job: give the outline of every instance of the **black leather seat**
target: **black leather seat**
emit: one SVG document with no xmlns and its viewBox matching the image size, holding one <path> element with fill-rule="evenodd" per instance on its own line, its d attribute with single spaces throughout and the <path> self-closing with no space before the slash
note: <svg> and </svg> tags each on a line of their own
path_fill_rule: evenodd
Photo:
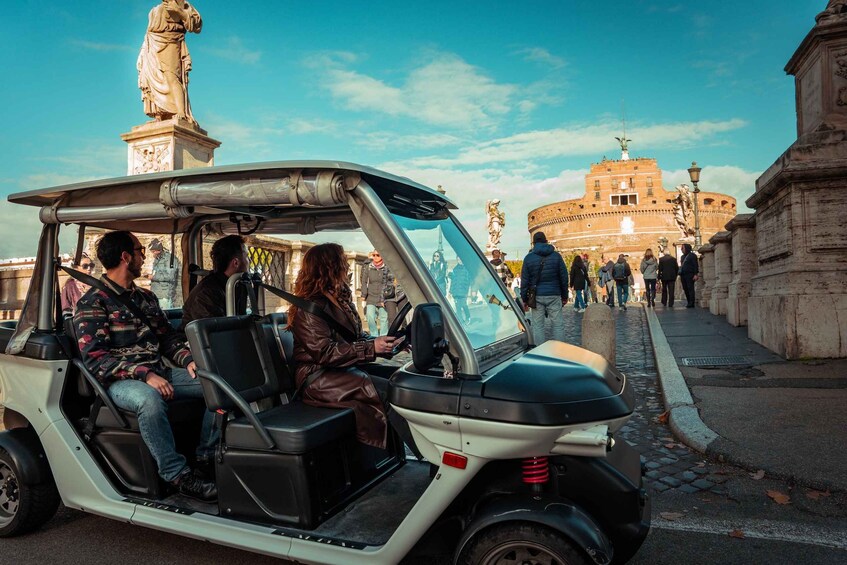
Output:
<svg viewBox="0 0 847 565">
<path fill-rule="evenodd" d="M 332 441 L 348 436 L 355 425 L 354 413 L 348 409 L 343 410 L 313 407 L 299 402 L 273 408 L 257 415 L 262 424 L 266 427 L 275 443 L 278 451 L 288 454 L 302 454 L 313 450 Z M 261 438 L 247 418 L 243 416 L 227 423 L 226 442 L 228 446 L 249 449 L 264 449 Z"/>
<path fill-rule="evenodd" d="M 286 313 L 273 313 L 265 316 L 261 321 L 262 334 L 269 350 L 271 363 L 279 383 L 280 392 L 290 397 L 295 389 L 293 353 L 294 343 L 292 334 L 287 328 L 288 318 Z"/>
<path fill-rule="evenodd" d="M 185 328 L 194 358 L 199 368 L 217 375 L 246 403 L 253 402 L 280 394 L 280 379 L 293 389 L 293 381 L 287 372 L 278 373 L 276 359 L 280 353 L 271 353 L 267 337 L 267 324 L 256 321 L 249 316 L 214 318 L 193 321 Z M 299 403 L 291 403 L 272 408 L 256 415 L 259 427 L 265 429 L 275 445 L 273 451 L 288 454 L 301 454 L 341 438 L 355 434 L 355 419 L 351 409 L 316 408 Z M 251 414 L 242 416 L 226 424 L 224 439 L 227 447 L 249 449 L 268 449 L 255 422 L 251 422 Z M 237 402 L 211 381 L 205 378 L 202 382 L 207 405 L 212 410 L 231 410 L 237 407 Z"/>
</svg>

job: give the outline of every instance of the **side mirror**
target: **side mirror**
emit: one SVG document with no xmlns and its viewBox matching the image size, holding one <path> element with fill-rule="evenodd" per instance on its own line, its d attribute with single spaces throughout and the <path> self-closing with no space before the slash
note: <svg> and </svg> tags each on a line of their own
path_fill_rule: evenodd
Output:
<svg viewBox="0 0 847 565">
<path fill-rule="evenodd" d="M 449 344 L 445 337 L 444 325 L 441 306 L 436 303 L 425 303 L 417 306 L 414 311 L 411 327 L 412 349 L 413 363 L 417 371 L 424 372 L 438 364 L 449 348 Z"/>
</svg>

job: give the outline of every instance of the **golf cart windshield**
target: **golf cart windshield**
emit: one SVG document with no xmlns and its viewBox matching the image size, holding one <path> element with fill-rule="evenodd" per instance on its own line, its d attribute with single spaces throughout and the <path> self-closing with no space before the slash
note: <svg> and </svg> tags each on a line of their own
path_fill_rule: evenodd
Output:
<svg viewBox="0 0 847 565">
<path fill-rule="evenodd" d="M 453 310 L 468 336 L 475 350 L 523 336 L 525 332 L 521 319 L 517 314 L 500 281 L 493 273 L 473 242 L 469 241 L 451 215 L 443 219 L 416 219 L 394 214 L 394 219 L 404 231 L 416 251 L 428 267 L 443 296 L 442 304 L 446 304 Z"/>
</svg>

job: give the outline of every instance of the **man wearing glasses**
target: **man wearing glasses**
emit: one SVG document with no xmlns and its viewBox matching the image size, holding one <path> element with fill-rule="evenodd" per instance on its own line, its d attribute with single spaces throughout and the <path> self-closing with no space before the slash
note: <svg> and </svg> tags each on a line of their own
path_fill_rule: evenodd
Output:
<svg viewBox="0 0 847 565">
<path fill-rule="evenodd" d="M 110 397 L 118 407 L 136 413 L 141 434 L 157 464 L 159 475 L 178 489 L 181 494 L 206 501 L 214 500 L 218 497 L 215 484 L 194 473 L 189 467 L 185 457 L 176 451 L 174 437 L 167 416 L 168 400 L 182 398 L 203 398 L 201 384 L 196 378 L 194 361 L 183 337 L 171 327 L 154 293 L 137 286 L 133 281 L 140 276 L 146 250 L 136 236 L 126 231 L 108 232 L 97 244 L 97 257 L 106 272 L 99 280 L 112 292 L 92 286 L 79 301 L 73 320 L 82 360 L 91 372 L 105 387 Z M 200 463 L 212 461 L 217 434 L 213 428 L 213 412 L 205 411 L 200 444 L 197 449 L 197 458 Z M 165 366 L 164 357 L 171 361 L 175 368 Z"/>
<path fill-rule="evenodd" d="M 379 252 L 375 250 L 368 254 L 371 260 L 363 269 L 360 282 L 361 296 L 366 303 L 365 310 L 369 334 L 373 336 L 383 336 L 387 334 L 388 324 L 388 315 L 385 304 L 387 287 L 390 292 L 389 298 L 394 298 L 396 294 L 396 289 L 393 284 L 389 287 L 391 276 Z"/>
<path fill-rule="evenodd" d="M 72 317 L 75 312 L 77 303 L 82 296 L 87 292 L 90 287 L 82 283 L 71 277 L 69 277 L 62 289 L 61 294 L 61 298 L 62 314 L 64 318 Z M 90 275 L 94 268 L 93 262 L 89 257 L 84 252 L 78 268 Z"/>
</svg>

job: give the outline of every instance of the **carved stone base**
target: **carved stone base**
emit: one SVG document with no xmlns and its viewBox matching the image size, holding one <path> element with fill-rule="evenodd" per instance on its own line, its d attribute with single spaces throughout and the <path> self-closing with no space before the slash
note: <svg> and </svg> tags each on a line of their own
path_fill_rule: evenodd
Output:
<svg viewBox="0 0 847 565">
<path fill-rule="evenodd" d="M 748 325 L 748 300 L 751 289 L 751 283 L 737 282 L 729 283 L 726 302 L 727 316 L 727 321 L 735 327 Z"/>
<path fill-rule="evenodd" d="M 209 137 L 206 131 L 196 125 L 184 120 L 171 119 L 164 121 L 152 121 L 132 128 L 130 132 L 121 135 L 122 139 L 128 143 L 128 175 L 210 166 L 214 166 L 214 150 L 220 146 L 221 142 Z"/>
</svg>

